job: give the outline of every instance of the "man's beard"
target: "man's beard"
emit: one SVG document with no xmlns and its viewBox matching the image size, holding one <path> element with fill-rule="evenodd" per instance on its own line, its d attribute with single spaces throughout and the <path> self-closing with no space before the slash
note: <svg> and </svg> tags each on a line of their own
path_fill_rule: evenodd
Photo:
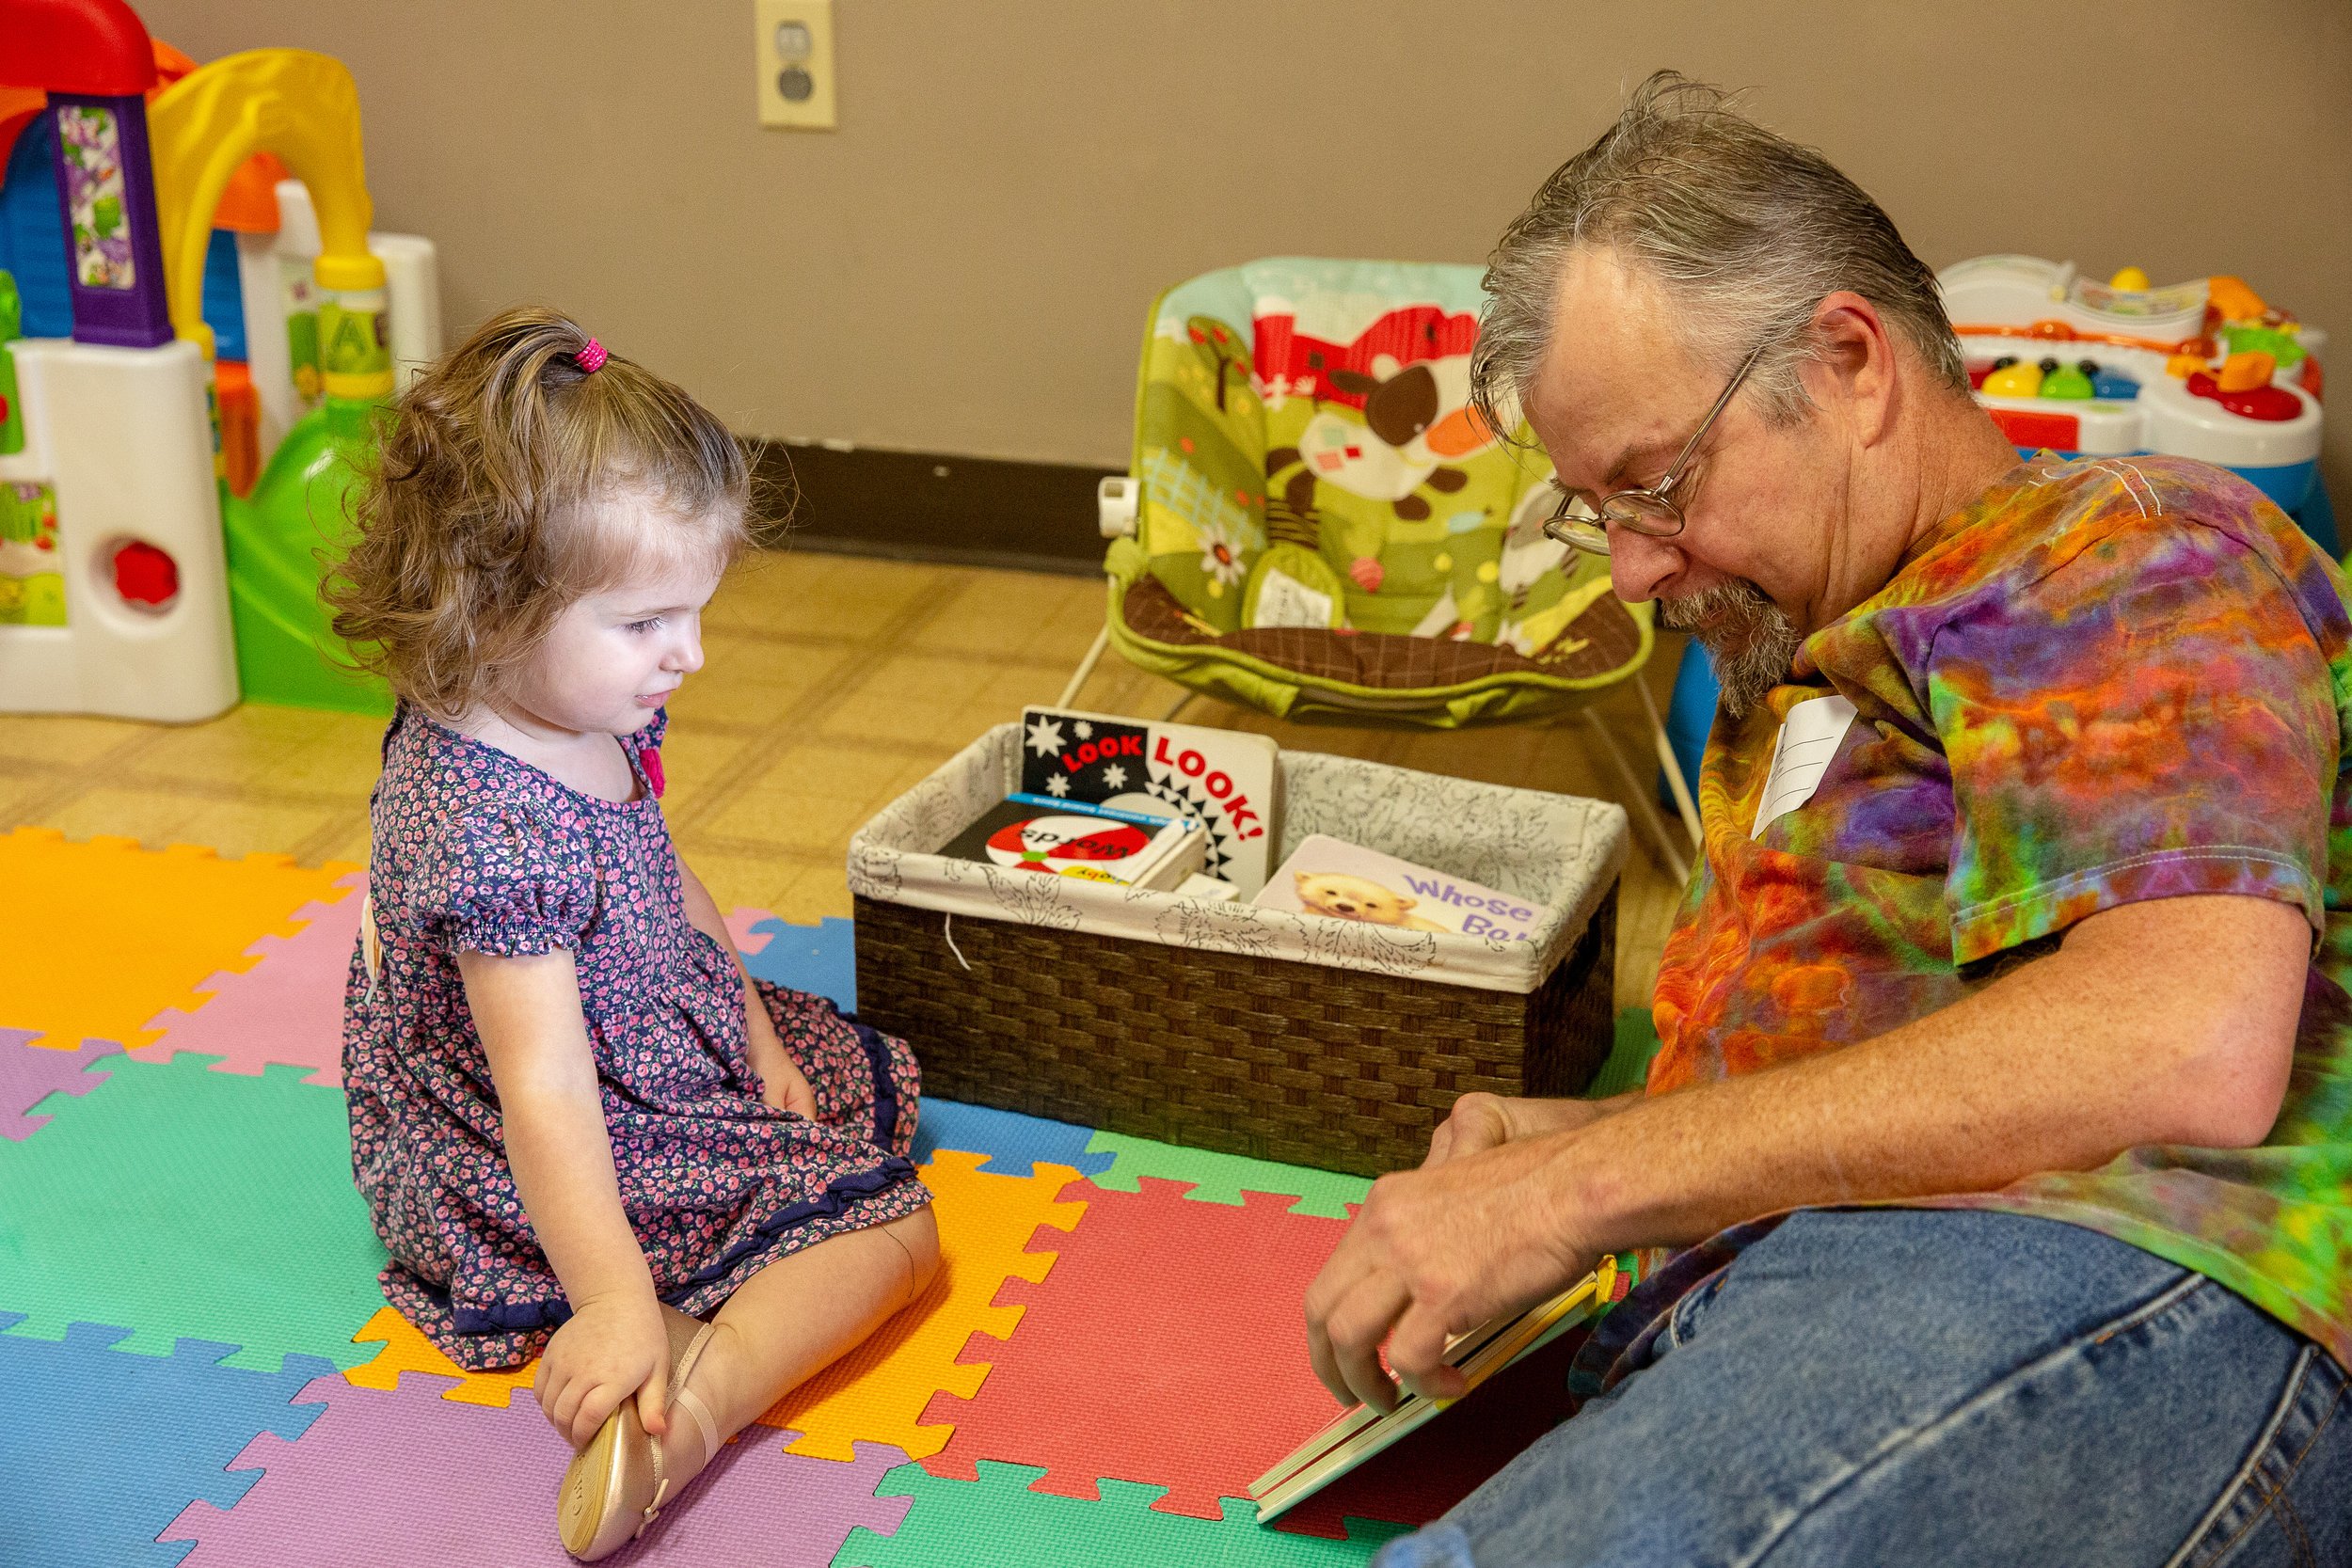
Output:
<svg viewBox="0 0 2352 1568">
<path fill-rule="evenodd" d="M 1803 638 L 1778 606 L 1756 585 L 1743 579 L 1730 579 L 1691 594 L 1660 600 L 1658 616 L 1669 627 L 1692 631 L 1708 650 L 1721 689 L 1721 703 L 1733 719 L 1739 719 L 1788 676 Z"/>
</svg>

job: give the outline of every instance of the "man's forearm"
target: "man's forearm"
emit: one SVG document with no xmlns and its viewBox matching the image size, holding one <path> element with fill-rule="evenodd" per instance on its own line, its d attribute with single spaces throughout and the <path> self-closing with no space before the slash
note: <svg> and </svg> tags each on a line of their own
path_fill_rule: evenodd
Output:
<svg viewBox="0 0 2352 1568">
<path fill-rule="evenodd" d="M 2247 898 L 2210 898 L 2106 911 L 2102 931 L 2017 971 L 1957 1005 L 1878 1038 L 1758 1073 L 1656 1098 L 1578 1130 L 1546 1136 L 1561 1221 L 1594 1250 L 1654 1243 L 1687 1243 L 1743 1219 L 1790 1207 L 1994 1189 L 2034 1173 L 2099 1166 L 2127 1148 L 2153 1143 L 2249 1145 L 2264 1137 L 2284 1090 L 2308 937 L 2299 911 Z M 2192 925 L 2192 904 L 2231 906 L 2215 939 L 2227 962 L 2187 965 L 2171 976 L 2112 961 L 2128 944 L 2161 927 Z"/>
</svg>

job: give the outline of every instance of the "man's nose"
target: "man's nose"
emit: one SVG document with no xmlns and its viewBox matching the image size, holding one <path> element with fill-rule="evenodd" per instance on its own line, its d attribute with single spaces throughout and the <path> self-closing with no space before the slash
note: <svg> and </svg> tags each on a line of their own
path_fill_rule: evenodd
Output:
<svg viewBox="0 0 2352 1568">
<path fill-rule="evenodd" d="M 1611 570 L 1613 591 L 1620 599 L 1633 603 L 1657 597 L 1660 586 L 1678 573 L 1687 562 L 1683 552 L 1669 541 L 1620 528 L 1611 530 Z"/>
</svg>

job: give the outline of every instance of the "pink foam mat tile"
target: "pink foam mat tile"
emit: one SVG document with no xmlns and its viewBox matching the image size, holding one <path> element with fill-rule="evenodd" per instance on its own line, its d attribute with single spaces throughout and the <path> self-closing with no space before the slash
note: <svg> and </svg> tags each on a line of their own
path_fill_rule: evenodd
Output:
<svg viewBox="0 0 2352 1568">
<path fill-rule="evenodd" d="M 0 1028 L 0 1137 L 22 1143 L 52 1118 L 30 1114 L 35 1106 L 51 1094 L 83 1095 L 108 1078 L 108 1072 L 88 1069 L 99 1058 L 121 1053 L 121 1047 L 113 1041 L 90 1040 L 71 1051 L 33 1047 L 39 1031 Z"/>
<path fill-rule="evenodd" d="M 726 927 L 739 953 L 748 957 L 759 954 L 772 939 L 772 933 L 756 929 L 760 924 L 775 918 L 770 911 L 739 906 L 724 917 Z"/>
<path fill-rule="evenodd" d="M 245 951 L 258 960 L 247 971 L 215 973 L 197 988 L 211 997 L 194 1010 L 166 1009 L 147 1025 L 163 1031 L 161 1037 L 133 1053 L 142 1060 L 165 1061 L 183 1050 L 218 1056 L 212 1070 L 252 1075 L 273 1063 L 315 1069 L 306 1082 L 340 1085 L 345 984 L 357 939 L 366 879 L 362 872 L 341 877 L 337 885 L 349 890 L 331 903 L 307 903 L 291 918 L 307 923 L 291 937 L 264 936 Z"/>
<path fill-rule="evenodd" d="M 191 1503 L 158 1539 L 197 1543 L 183 1561 L 192 1568 L 244 1568 L 262 1563 L 333 1563 L 342 1568 L 415 1568 L 420 1563 L 496 1564 L 501 1568 L 564 1568 L 571 1562 L 555 1534 L 555 1497 L 571 1451 L 528 1398 L 502 1407 L 456 1402 L 440 1397 L 451 1380 L 412 1373 L 396 1391 L 357 1387 L 337 1375 L 316 1379 L 299 1397 L 327 1407 L 296 1441 L 264 1433 L 231 1461 L 230 1469 L 262 1468 L 262 1477 L 231 1509 Z M 826 1568 L 858 1526 L 886 1536 L 896 1532 L 912 1500 L 872 1496 L 884 1474 L 906 1460 L 898 1448 L 860 1443 L 850 1464 L 787 1454 L 792 1435 L 755 1424 L 637 1542 L 608 1560 L 612 1564 L 691 1564 L 698 1568 Z"/>
</svg>

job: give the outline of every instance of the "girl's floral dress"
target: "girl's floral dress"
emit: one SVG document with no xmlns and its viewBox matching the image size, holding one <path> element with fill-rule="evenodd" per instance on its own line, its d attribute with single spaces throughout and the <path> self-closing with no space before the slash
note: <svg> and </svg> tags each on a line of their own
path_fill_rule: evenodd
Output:
<svg viewBox="0 0 2352 1568">
<path fill-rule="evenodd" d="M 380 1277 L 386 1297 L 463 1369 L 510 1367 L 537 1353 L 571 1310 L 532 1229 L 504 1154 L 499 1098 L 467 1002 L 455 955 L 573 953 L 625 1209 L 662 1299 L 692 1314 L 707 1313 L 768 1261 L 825 1238 L 902 1217 L 930 1201 L 910 1162 L 917 1112 L 918 1069 L 906 1045 L 841 1015 L 827 999 L 758 982 L 759 996 L 817 1098 L 816 1120 L 768 1107 L 748 1057 L 742 986 L 731 954 L 685 918 L 679 866 L 658 802 L 664 715 L 623 743 L 638 779 L 637 799 L 616 804 L 576 792 L 518 758 L 453 731 L 404 705 L 386 736 L 384 773 L 373 799 L 370 896 L 380 958 L 372 972 L 363 940 L 347 979 L 344 1051 L 355 1177 L 392 1259 Z"/>
</svg>

